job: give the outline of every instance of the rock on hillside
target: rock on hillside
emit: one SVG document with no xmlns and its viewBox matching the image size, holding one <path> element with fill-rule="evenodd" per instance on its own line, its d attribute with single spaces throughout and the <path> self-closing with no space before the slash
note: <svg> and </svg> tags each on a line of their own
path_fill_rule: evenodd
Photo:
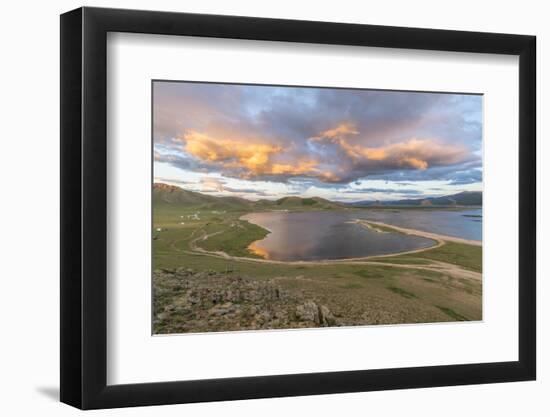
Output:
<svg viewBox="0 0 550 417">
<path fill-rule="evenodd" d="M 183 267 L 173 270 L 163 269 L 154 271 L 154 333 L 165 333 L 204 332 L 219 331 L 287 328 L 321 327 L 338 325 L 338 321 L 327 307 L 307 298 L 301 293 L 292 293 L 279 287 L 273 280 L 265 281 L 255 281 L 236 276 L 218 273 L 214 271 L 198 272 Z"/>
</svg>

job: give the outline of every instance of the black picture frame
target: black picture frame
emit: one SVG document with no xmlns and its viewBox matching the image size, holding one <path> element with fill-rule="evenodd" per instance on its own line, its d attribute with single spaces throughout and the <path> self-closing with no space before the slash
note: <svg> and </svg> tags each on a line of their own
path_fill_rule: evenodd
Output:
<svg viewBox="0 0 550 417">
<path fill-rule="evenodd" d="M 61 348 L 61 401 L 82 409 L 89 409 L 290 396 L 534 380 L 536 376 L 536 221 L 536 38 L 532 36 L 272 19 L 83 7 L 61 15 Z M 107 287 L 106 283 L 107 233 L 107 180 L 106 41 L 108 32 L 120 32 L 276 41 L 516 55 L 519 61 L 519 361 L 369 370 L 264 376 L 120 385 L 107 386 Z"/>
</svg>

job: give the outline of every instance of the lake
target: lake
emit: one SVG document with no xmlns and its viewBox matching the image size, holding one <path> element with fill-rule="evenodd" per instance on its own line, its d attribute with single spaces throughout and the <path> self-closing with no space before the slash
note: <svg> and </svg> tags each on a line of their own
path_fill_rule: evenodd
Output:
<svg viewBox="0 0 550 417">
<path fill-rule="evenodd" d="M 482 208 L 460 210 L 412 209 L 404 209 L 362 210 L 356 217 L 372 220 L 403 227 L 472 240 L 482 241 Z"/>
<path fill-rule="evenodd" d="M 368 210 L 301 212 L 271 212 L 251 213 L 240 217 L 272 232 L 263 239 L 255 242 L 248 247 L 257 254 L 267 259 L 282 261 L 304 261 L 354 258 L 403 252 L 433 246 L 435 242 L 431 239 L 394 233 L 381 233 L 352 222 L 356 219 L 369 219 L 399 226 L 470 239 L 481 240 L 481 217 L 481 209 L 458 211 L 432 210 Z"/>
</svg>

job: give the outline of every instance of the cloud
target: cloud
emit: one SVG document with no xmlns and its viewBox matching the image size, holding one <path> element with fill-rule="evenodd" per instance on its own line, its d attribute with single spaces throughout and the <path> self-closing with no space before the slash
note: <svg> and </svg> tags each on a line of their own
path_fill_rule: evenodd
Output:
<svg viewBox="0 0 550 417">
<path fill-rule="evenodd" d="M 241 141 L 237 139 L 224 139 L 216 138 L 194 131 L 184 134 L 183 139 L 185 150 L 191 155 L 201 160 L 228 166 L 242 167 L 254 171 L 262 169 L 268 165 L 271 155 L 281 151 L 281 147 L 274 145 L 263 143 L 251 143 L 247 141 Z"/>
<path fill-rule="evenodd" d="M 201 177 L 199 183 L 202 191 L 215 191 L 220 192 L 224 191 L 225 187 L 224 188 L 225 181 L 221 179 L 217 178 L 209 177 Z"/>
<path fill-rule="evenodd" d="M 256 194 L 262 196 L 270 196 L 272 195 L 268 193 L 263 191 L 251 188 L 242 188 L 228 187 L 224 187 L 224 191 L 226 191 L 232 193 L 233 193 Z"/>
<path fill-rule="evenodd" d="M 331 129 L 329 129 L 321 133 L 319 136 L 315 136 L 310 139 L 314 140 L 318 140 L 327 139 L 336 141 L 343 137 L 353 135 L 358 135 L 359 132 L 354 124 L 350 123 L 343 123 Z"/>
<path fill-rule="evenodd" d="M 222 178 L 216 177 L 204 176 L 198 181 L 196 190 L 200 192 L 207 193 L 215 193 L 224 195 L 233 194 L 254 194 L 258 196 L 267 197 L 272 195 L 260 189 L 251 187 L 250 188 L 244 187 L 236 187 L 227 185 L 227 181 Z M 168 181 L 174 182 L 172 179 Z"/>
<path fill-rule="evenodd" d="M 347 189 L 340 192 L 347 194 L 352 194 L 375 193 L 394 193 L 398 194 L 417 195 L 423 193 L 419 190 L 411 189 L 399 190 L 390 188 L 386 188 L 366 187 L 368 188 L 354 189 Z"/>
<path fill-rule="evenodd" d="M 337 146 L 336 152 L 341 151 L 350 158 L 356 169 L 363 170 L 366 176 L 370 172 L 404 169 L 426 170 L 429 166 L 452 165 L 469 160 L 469 151 L 465 146 L 445 144 L 435 139 L 421 139 L 413 138 L 383 146 L 373 147 L 365 146 L 359 143 L 353 143 L 351 136 L 360 136 L 360 132 L 353 124 L 345 123 L 321 133 L 309 139 L 312 141 L 330 143 Z"/>
<path fill-rule="evenodd" d="M 261 139 L 245 140 L 228 136 L 216 137 L 195 131 L 188 132 L 178 139 L 186 157 L 175 153 L 162 154 L 159 150 L 155 152 L 155 160 L 194 170 L 219 172 L 228 176 L 252 180 L 256 179 L 282 181 L 297 177 L 312 178 L 322 183 L 345 183 L 383 172 L 399 170 L 425 170 L 431 167 L 454 165 L 467 161 L 470 157 L 468 150 L 463 146 L 445 145 L 434 139 L 419 139 L 413 138 L 397 143 L 376 147 L 365 146 L 358 142 L 351 142 L 349 136 L 360 136 L 360 131 L 350 124 L 342 124 L 306 140 L 310 153 L 305 153 L 293 146 L 274 143 Z"/>
<path fill-rule="evenodd" d="M 425 181 L 444 181 L 451 185 L 462 185 L 478 183 L 482 181 L 481 160 L 475 160 L 460 164 L 448 166 L 433 167 L 433 168 L 423 171 L 418 170 L 405 172 L 401 171 L 372 175 L 369 179 L 378 180 L 384 180 L 393 182 L 402 180 L 405 178 L 410 181 L 420 182 Z"/>
<path fill-rule="evenodd" d="M 478 154 L 481 147 L 481 97 L 470 95 L 384 91 L 280 87 L 217 84 L 154 82 L 153 131 L 156 161 L 184 170 L 202 173 L 212 173 L 253 182 L 264 181 L 287 183 L 315 184 L 321 187 L 332 187 L 368 178 L 404 182 L 413 182 L 438 179 L 462 185 L 481 180 L 481 159 Z"/>
<path fill-rule="evenodd" d="M 170 183 L 174 184 L 183 185 L 185 186 L 195 184 L 195 182 L 178 179 L 175 179 L 163 177 L 155 177 L 154 180 L 155 182 L 166 183 Z"/>
<path fill-rule="evenodd" d="M 463 185 L 481 182 L 482 180 L 482 173 L 480 169 L 471 169 L 473 170 L 459 171 L 455 172 L 451 174 L 451 178 L 449 180 L 449 185 Z"/>
<path fill-rule="evenodd" d="M 193 131 L 185 134 L 181 140 L 186 152 L 196 158 L 202 163 L 208 165 L 214 169 L 228 175 L 247 179 L 271 177 L 276 178 L 298 176 L 317 176 L 322 177 L 324 173 L 320 173 L 315 160 L 292 155 L 292 151 L 285 150 L 282 146 L 259 141 L 253 142 L 237 139 L 217 138 Z M 277 162 L 276 157 L 281 155 L 289 158 L 293 163 Z"/>
</svg>

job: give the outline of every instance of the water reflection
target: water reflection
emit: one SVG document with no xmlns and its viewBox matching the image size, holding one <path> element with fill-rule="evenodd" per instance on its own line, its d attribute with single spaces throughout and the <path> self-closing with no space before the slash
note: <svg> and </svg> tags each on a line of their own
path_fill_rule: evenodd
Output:
<svg viewBox="0 0 550 417">
<path fill-rule="evenodd" d="M 243 218 L 272 232 L 263 239 L 255 242 L 249 247 L 254 253 L 267 259 L 286 261 L 336 259 L 353 258 L 399 252 L 428 247 L 433 245 L 434 241 L 421 237 L 390 233 L 380 233 L 374 230 L 369 230 L 352 221 L 359 212 L 348 212 L 327 211 L 298 213 L 276 212 L 253 213 L 243 216 Z"/>
</svg>

